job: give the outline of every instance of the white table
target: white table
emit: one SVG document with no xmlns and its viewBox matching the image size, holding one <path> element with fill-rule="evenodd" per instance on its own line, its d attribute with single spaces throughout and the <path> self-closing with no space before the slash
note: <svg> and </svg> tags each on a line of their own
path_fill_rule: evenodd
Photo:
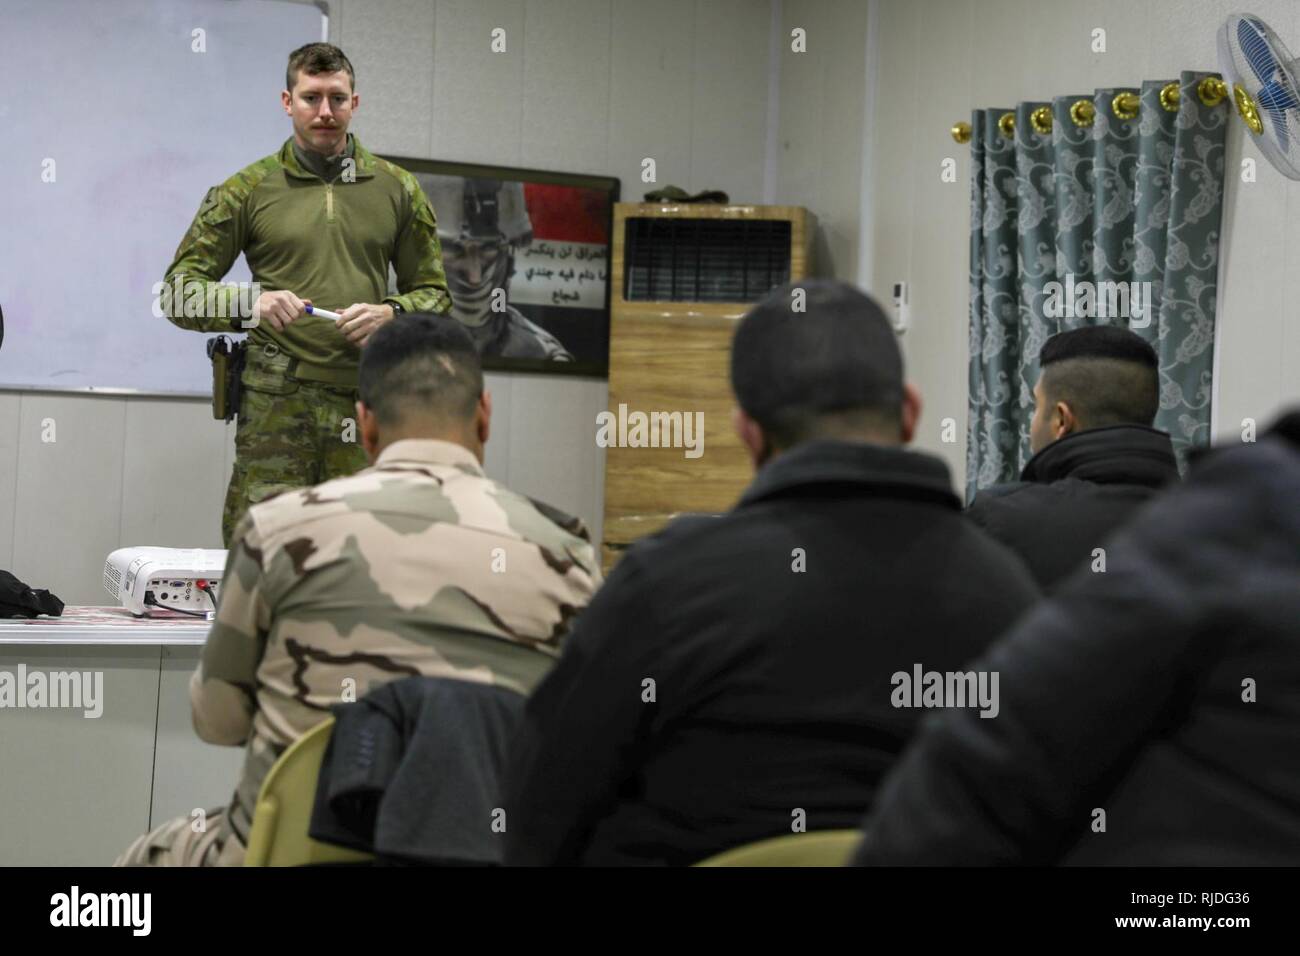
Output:
<svg viewBox="0 0 1300 956">
<path fill-rule="evenodd" d="M 61 617 L 0 620 L 0 670 L 102 671 L 104 710 L 99 719 L 87 719 L 76 709 L 0 709 L 0 865 L 106 865 L 137 836 L 165 819 L 228 803 L 243 759 L 243 748 L 223 748 L 201 743 L 192 729 L 188 685 L 212 623 L 207 620 L 155 609 L 158 617 L 136 618 L 123 607 L 67 607 Z"/>
<path fill-rule="evenodd" d="M 133 645 L 157 646 L 204 645 L 211 625 L 210 621 L 176 612 L 154 609 L 149 617 L 138 618 L 125 608 L 104 606 L 68 606 L 61 617 L 44 616 L 28 619 L 0 618 L 0 644 L 33 645 L 43 644 L 128 646 Z"/>
</svg>

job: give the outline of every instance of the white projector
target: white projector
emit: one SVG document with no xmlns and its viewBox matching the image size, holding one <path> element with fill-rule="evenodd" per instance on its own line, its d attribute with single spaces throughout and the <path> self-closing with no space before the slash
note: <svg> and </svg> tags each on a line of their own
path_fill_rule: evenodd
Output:
<svg viewBox="0 0 1300 956">
<path fill-rule="evenodd" d="M 103 584 L 119 603 L 137 616 L 145 616 L 155 607 L 211 619 L 215 610 L 219 587 L 228 551 L 219 549 L 180 549 L 156 547 L 132 547 L 115 550 L 106 559 Z"/>
</svg>

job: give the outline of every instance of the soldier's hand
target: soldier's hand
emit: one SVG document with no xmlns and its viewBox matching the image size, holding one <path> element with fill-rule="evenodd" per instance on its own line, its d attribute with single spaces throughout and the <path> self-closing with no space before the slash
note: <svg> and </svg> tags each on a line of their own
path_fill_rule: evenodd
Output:
<svg viewBox="0 0 1300 956">
<path fill-rule="evenodd" d="M 301 299 L 290 291 L 277 291 L 263 292 L 254 305 L 254 325 L 263 320 L 276 331 L 281 331 L 296 319 L 303 315 L 305 305 L 310 304 L 310 300 Z"/>
<path fill-rule="evenodd" d="M 391 305 L 385 304 L 378 305 L 362 303 L 354 304 L 343 310 L 337 323 L 337 327 L 350 343 L 359 348 L 364 346 L 369 339 L 380 327 L 393 319 L 395 313 Z"/>
</svg>

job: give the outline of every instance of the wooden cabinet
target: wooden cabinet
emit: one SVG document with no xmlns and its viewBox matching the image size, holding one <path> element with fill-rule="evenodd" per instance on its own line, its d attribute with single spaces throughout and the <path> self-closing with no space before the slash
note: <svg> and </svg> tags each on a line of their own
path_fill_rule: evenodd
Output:
<svg viewBox="0 0 1300 956">
<path fill-rule="evenodd" d="M 732 428 L 733 397 L 729 379 L 730 344 L 736 323 L 769 289 L 807 276 L 814 217 L 801 207 L 674 204 L 615 204 L 611 280 L 611 340 L 603 553 L 606 572 L 631 543 L 682 513 L 720 513 L 730 508 L 753 477 L 749 461 Z M 702 423 L 702 446 L 694 428 Z M 637 432 L 637 422 L 650 424 Z"/>
</svg>

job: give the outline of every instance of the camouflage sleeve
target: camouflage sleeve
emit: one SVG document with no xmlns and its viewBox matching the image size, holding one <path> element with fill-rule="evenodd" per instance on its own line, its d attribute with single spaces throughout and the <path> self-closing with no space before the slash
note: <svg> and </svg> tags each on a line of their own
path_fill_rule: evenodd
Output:
<svg viewBox="0 0 1300 956">
<path fill-rule="evenodd" d="M 234 532 L 222 580 L 217 614 L 203 650 L 200 665 L 191 679 L 190 691 L 194 729 L 200 738 L 210 743 L 241 746 L 250 736 L 256 704 L 256 673 L 262 659 L 270 626 L 270 609 L 265 598 L 261 537 L 249 514 L 245 514 Z"/>
<path fill-rule="evenodd" d="M 239 322 L 239 299 L 235 288 L 221 282 L 243 249 L 244 237 L 242 206 L 243 197 L 226 183 L 209 189 L 189 229 L 180 244 L 159 293 L 161 311 L 176 325 L 184 329 L 203 332 L 233 331 Z"/>
<path fill-rule="evenodd" d="M 398 236 L 394 252 L 393 263 L 397 281 L 398 295 L 385 297 L 385 301 L 399 305 L 407 312 L 428 312 L 447 313 L 451 307 L 451 298 L 448 290 L 434 212 L 424 192 L 413 176 L 406 174 L 401 177 L 411 208 L 411 213 Z"/>
</svg>

